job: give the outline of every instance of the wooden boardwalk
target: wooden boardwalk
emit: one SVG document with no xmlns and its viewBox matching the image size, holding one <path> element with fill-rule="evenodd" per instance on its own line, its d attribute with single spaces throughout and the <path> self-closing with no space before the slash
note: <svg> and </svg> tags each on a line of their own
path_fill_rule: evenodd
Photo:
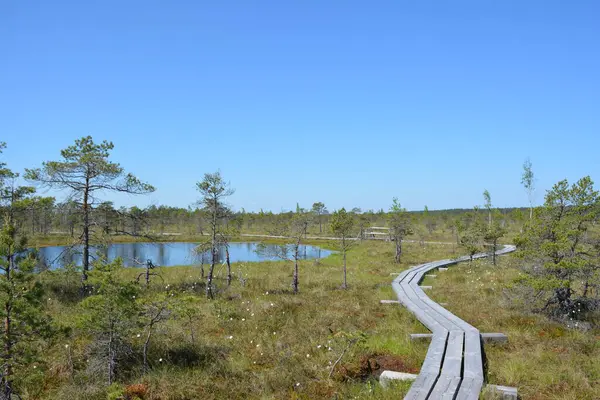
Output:
<svg viewBox="0 0 600 400">
<path fill-rule="evenodd" d="M 419 285 L 427 272 L 468 260 L 467 256 L 456 259 L 442 260 L 415 266 L 403 272 L 393 281 L 392 286 L 397 295 L 399 302 L 406 306 L 433 334 L 427 354 L 418 376 L 404 399 L 439 399 L 478 400 L 484 381 L 482 342 L 479 330 L 459 318 L 429 298 Z M 514 251 L 516 246 L 506 246 L 495 253 L 499 255 Z M 482 252 L 472 258 L 482 258 L 488 255 Z"/>
</svg>

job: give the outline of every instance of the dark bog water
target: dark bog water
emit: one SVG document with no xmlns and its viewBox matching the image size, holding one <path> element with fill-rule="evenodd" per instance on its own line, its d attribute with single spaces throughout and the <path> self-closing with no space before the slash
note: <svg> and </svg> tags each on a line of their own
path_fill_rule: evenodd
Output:
<svg viewBox="0 0 600 400">
<path fill-rule="evenodd" d="M 111 244 L 103 248 L 93 248 L 90 253 L 96 258 L 99 253 L 111 261 L 118 257 L 122 258 L 125 266 L 142 266 L 137 261 L 143 263 L 150 259 L 156 266 L 194 265 L 200 263 L 202 255 L 195 254 L 194 250 L 198 244 L 185 242 L 171 242 L 167 243 L 125 243 Z M 64 246 L 53 246 L 39 249 L 40 261 L 51 268 L 57 268 L 71 263 L 82 265 L 82 246 L 76 246 L 70 249 Z M 278 249 L 279 245 L 266 245 L 266 252 L 256 253 L 258 243 L 250 242 L 237 242 L 229 244 L 230 262 L 252 262 L 274 260 L 280 259 L 269 254 Z M 322 258 L 329 255 L 333 252 L 315 246 L 303 245 L 300 252 L 302 259 Z M 225 247 L 219 249 L 219 256 L 220 262 L 225 262 Z M 205 263 L 209 262 L 211 254 L 205 253 L 204 257 Z"/>
</svg>

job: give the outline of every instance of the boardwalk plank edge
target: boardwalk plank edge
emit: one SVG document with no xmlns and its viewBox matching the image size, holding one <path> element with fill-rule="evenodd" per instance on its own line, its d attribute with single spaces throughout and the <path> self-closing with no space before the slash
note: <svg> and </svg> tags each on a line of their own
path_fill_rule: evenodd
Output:
<svg viewBox="0 0 600 400">
<path fill-rule="evenodd" d="M 503 333 L 481 333 L 481 336 L 485 344 L 486 343 L 508 343 L 508 336 Z M 425 334 L 420 333 L 416 334 L 409 334 L 411 341 L 420 340 L 430 340 L 433 335 L 431 334 Z"/>
<path fill-rule="evenodd" d="M 392 287 L 401 303 L 422 323 L 433 333 L 429 334 L 415 334 L 421 338 L 431 338 L 431 342 L 421 369 L 405 398 L 406 399 L 478 399 L 484 384 L 482 342 L 488 340 L 507 341 L 506 334 L 482 334 L 475 328 L 430 299 L 423 291 L 432 287 L 419 285 L 428 272 L 434 270 L 442 271 L 453 265 L 471 259 L 467 256 L 454 259 L 442 260 L 414 266 L 400 273 L 392 282 Z M 515 246 L 509 245 L 496 252 L 497 256 L 515 251 Z M 486 253 L 473 255 L 473 259 L 488 257 Z"/>
</svg>

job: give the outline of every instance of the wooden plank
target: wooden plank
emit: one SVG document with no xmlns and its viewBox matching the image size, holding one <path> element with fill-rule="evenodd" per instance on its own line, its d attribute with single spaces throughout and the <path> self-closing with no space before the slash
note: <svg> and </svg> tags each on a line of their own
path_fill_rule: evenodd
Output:
<svg viewBox="0 0 600 400">
<path fill-rule="evenodd" d="M 503 400 L 518 400 L 518 392 L 517 388 L 497 385 L 491 385 L 487 384 L 486 387 L 486 392 L 489 392 L 491 394 L 498 394 L 502 395 Z"/>
<path fill-rule="evenodd" d="M 441 399 L 444 400 L 454 400 L 456 396 L 459 389 L 460 385 L 462 382 L 462 378 L 460 377 L 453 377 L 445 393 L 442 394 Z M 436 399 L 432 395 L 431 399 Z"/>
<path fill-rule="evenodd" d="M 442 374 L 438 379 L 434 388 L 430 394 L 429 399 L 454 399 L 454 397 L 459 388 L 462 378 L 459 376 L 450 376 Z"/>
<path fill-rule="evenodd" d="M 406 400 L 424 400 L 428 399 L 433 386 L 438 378 L 437 374 L 425 374 L 423 375 L 419 374 L 419 375 L 404 398 Z"/>
<path fill-rule="evenodd" d="M 420 318 L 426 315 L 433 314 L 431 308 L 419 298 L 419 294 L 423 294 L 422 290 L 414 287 L 405 281 L 410 282 L 415 279 L 416 273 L 407 274 L 407 275 L 397 288 L 393 285 L 394 289 L 400 290 L 404 293 L 398 298 L 401 300 L 408 300 L 415 304 L 415 314 L 420 321 L 424 323 L 427 327 L 433 331 L 435 326 L 440 324 L 435 321 L 435 318 L 428 318 L 428 322 Z"/>
<path fill-rule="evenodd" d="M 508 341 L 508 337 L 506 334 L 500 333 L 482 333 L 481 336 L 484 343 L 507 343 Z"/>
<path fill-rule="evenodd" d="M 415 266 L 399 274 L 391 284 L 398 298 L 433 334 L 421 334 L 411 335 L 411 338 L 432 338 L 420 372 L 406 397 L 408 399 L 458 399 L 477 400 L 483 383 L 482 336 L 478 330 L 430 299 L 419 285 L 429 271 L 435 269 L 444 270 L 450 265 L 469 260 L 468 256 L 452 260 L 442 260 Z M 482 258 L 488 254 L 478 254 L 473 258 Z M 500 337 L 496 334 L 489 337 Z"/>
<path fill-rule="evenodd" d="M 421 372 L 430 373 L 434 373 L 437 375 L 439 375 L 441 368 L 443 357 L 445 351 L 447 338 L 447 334 L 443 334 L 439 335 L 434 335 L 434 336 L 426 354 L 426 356 L 421 368 Z"/>
<path fill-rule="evenodd" d="M 479 400 L 479 396 L 483 384 L 483 380 L 472 378 L 463 377 L 460 387 L 456 396 L 456 400 Z"/>
<path fill-rule="evenodd" d="M 420 341 L 426 340 L 428 341 L 432 339 L 433 334 L 410 334 L 410 339 L 413 341 Z"/>
<path fill-rule="evenodd" d="M 481 340 L 479 332 L 475 329 L 470 331 L 465 332 L 465 341 L 464 360 L 463 377 L 483 379 L 483 364 L 481 346 Z"/>
<path fill-rule="evenodd" d="M 481 336 L 485 344 L 486 343 L 504 343 L 508 342 L 508 336 L 502 333 L 481 333 Z M 425 340 L 430 340 L 433 335 L 431 334 L 410 334 L 410 339 L 414 341 Z"/>
<path fill-rule="evenodd" d="M 379 378 L 379 382 L 382 387 L 386 388 L 389 386 L 390 382 L 399 380 L 402 381 L 414 381 L 418 376 L 414 374 L 392 371 L 386 370 L 381 373 Z"/>
<path fill-rule="evenodd" d="M 454 377 L 461 376 L 462 363 L 463 359 L 463 346 L 465 335 L 463 331 L 451 331 L 449 334 L 441 374 Z"/>
</svg>

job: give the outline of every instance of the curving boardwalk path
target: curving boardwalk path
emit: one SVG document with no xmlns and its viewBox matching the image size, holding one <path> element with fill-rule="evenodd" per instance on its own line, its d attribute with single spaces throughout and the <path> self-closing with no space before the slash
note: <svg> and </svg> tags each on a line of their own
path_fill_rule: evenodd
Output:
<svg viewBox="0 0 600 400">
<path fill-rule="evenodd" d="M 468 256 L 455 259 L 447 259 L 414 266 L 403 272 L 393 281 L 392 286 L 400 302 L 408 308 L 433 334 L 427 354 L 418 376 L 404 399 L 439 399 L 478 400 L 484 381 L 482 344 L 479 330 L 451 313 L 429 298 L 419 286 L 427 272 L 450 265 L 469 260 Z M 509 245 L 495 253 L 499 255 L 515 251 L 515 246 Z M 472 258 L 482 258 L 488 255 L 482 252 Z"/>
</svg>

